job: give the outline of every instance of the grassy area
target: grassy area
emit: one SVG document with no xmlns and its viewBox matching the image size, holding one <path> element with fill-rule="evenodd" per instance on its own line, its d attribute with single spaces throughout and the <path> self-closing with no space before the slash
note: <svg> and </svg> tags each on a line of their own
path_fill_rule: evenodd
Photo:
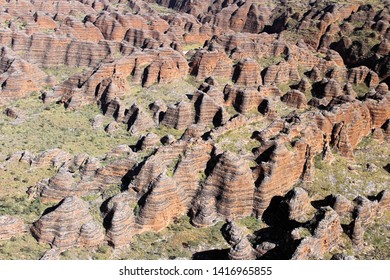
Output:
<svg viewBox="0 0 390 280">
<path fill-rule="evenodd" d="M 359 84 L 353 84 L 352 87 L 353 89 L 356 93 L 358 97 L 362 97 L 363 96 L 367 93 L 369 92 L 370 88 L 363 83 Z"/>
<path fill-rule="evenodd" d="M 272 65 L 275 65 L 285 60 L 285 56 L 284 55 L 280 55 L 278 56 L 274 56 L 264 57 L 257 59 L 257 61 L 262 68 L 266 68 Z"/>
<path fill-rule="evenodd" d="M 260 143 L 256 140 L 250 138 L 255 130 L 259 131 L 265 128 L 269 124 L 268 120 L 264 118 L 263 120 L 249 124 L 245 126 L 240 127 L 237 129 L 229 131 L 219 137 L 216 141 L 220 146 L 224 150 L 230 151 L 235 153 L 239 153 L 241 151 L 252 152 L 252 148 L 253 149 L 260 146 Z"/>
<path fill-rule="evenodd" d="M 160 14 L 169 14 L 176 13 L 176 11 L 172 9 L 166 7 L 158 4 L 156 3 L 148 3 L 149 6 L 155 11 Z"/>
<path fill-rule="evenodd" d="M 15 124 L 13 120 L 3 115 L 0 115 L 0 153 L 5 154 L 9 154 L 21 150 L 30 150 L 31 152 L 36 153 L 54 148 L 60 148 L 73 154 L 86 153 L 93 156 L 101 155 L 111 150 L 112 148 L 121 144 L 135 144 L 137 139 L 133 137 L 123 128 L 110 135 L 101 130 L 93 130 L 90 120 L 100 113 L 99 109 L 94 105 L 85 106 L 77 111 L 65 110 L 63 106 L 55 104 L 45 105 L 39 100 L 37 96 L 32 97 L 15 102 L 9 106 L 18 108 L 25 113 L 24 121 Z M 107 123 L 111 121 L 111 119 L 107 119 Z"/>
<path fill-rule="evenodd" d="M 267 227 L 267 225 L 263 222 L 262 221 L 255 218 L 255 217 L 249 216 L 251 217 L 246 217 L 237 221 L 237 224 L 243 228 L 243 229 L 245 228 L 249 231 L 246 233 L 250 234 L 253 234 L 253 232 L 257 231 L 263 228 Z"/>
<path fill-rule="evenodd" d="M 307 109 L 297 109 L 291 106 L 289 106 L 285 103 L 280 100 L 277 100 L 273 102 L 274 106 L 274 107 L 279 116 L 284 117 L 291 113 L 292 111 L 301 112 L 305 111 Z"/>
<path fill-rule="evenodd" d="M 290 86 L 295 83 L 283 83 L 278 85 L 277 86 L 282 93 L 284 94 L 291 90 L 291 87 Z"/>
<path fill-rule="evenodd" d="M 369 50 L 374 46 L 380 43 L 381 41 L 379 38 L 378 33 L 371 29 L 364 29 L 360 30 L 356 30 L 348 37 L 353 41 L 357 41 L 363 44 L 363 46 L 366 46 L 367 50 Z"/>
<path fill-rule="evenodd" d="M 387 163 L 390 152 L 390 146 L 381 144 L 374 140 L 370 140 L 370 138 L 365 138 L 360 144 L 355 151 L 355 160 L 349 160 L 334 152 L 335 161 L 330 165 L 317 158 L 315 162 L 316 169 L 314 182 L 312 188 L 309 190 L 311 197 L 321 199 L 328 195 L 338 193 L 343 195 L 350 199 L 354 199 L 357 195 L 375 195 L 382 190 L 389 189 L 388 181 L 390 176 L 383 168 Z M 374 170 L 367 169 L 367 164 L 371 164 L 375 166 Z"/>
<path fill-rule="evenodd" d="M 44 178 L 48 178 L 54 175 L 56 171 L 53 167 L 30 168 L 29 164 L 25 163 L 9 163 L 4 168 L 0 168 L 0 198 L 2 197 L 20 195 L 24 195 L 28 187 L 34 185 L 39 181 Z"/>
<path fill-rule="evenodd" d="M 162 231 L 157 233 L 152 232 L 148 232 L 135 236 L 129 248 L 124 249 L 118 252 L 118 259 L 191 259 L 193 254 L 196 252 L 214 249 L 221 249 L 230 248 L 223 238 L 220 232 L 223 222 L 220 222 L 213 226 L 208 228 L 196 228 L 191 225 L 188 216 L 183 216 Z"/>
<path fill-rule="evenodd" d="M 4 241 L 0 241 L 0 260 L 37 260 L 41 258 L 44 254 L 51 247 L 47 244 L 41 244 L 36 241 L 31 235 L 26 234 L 26 235 L 19 237 L 13 238 L 10 240 Z"/>
<path fill-rule="evenodd" d="M 115 250 L 105 244 L 96 249 L 80 248 L 73 248 L 61 253 L 60 258 L 69 260 L 76 259 L 124 259 L 135 260 L 144 259 L 148 260 L 161 259 L 191 259 L 193 254 L 196 252 L 214 249 L 225 249 L 230 247 L 223 238 L 220 230 L 224 222 L 219 222 L 214 226 L 207 228 L 195 228 L 190 223 L 189 217 L 183 216 L 177 220 L 165 229 L 159 232 L 146 232 L 135 236 L 129 246 Z M 248 219 L 243 223 L 255 224 Z"/>
<path fill-rule="evenodd" d="M 63 252 L 59 255 L 60 260 L 104 260 L 111 259 L 114 251 L 113 248 L 112 248 L 105 244 L 104 244 L 102 245 L 101 245 L 97 248 L 72 248 Z"/>
<path fill-rule="evenodd" d="M 370 245 L 362 250 L 358 251 L 356 257 L 363 260 L 371 259 L 382 260 L 390 260 L 390 214 L 388 210 L 387 212 L 383 217 L 379 219 L 373 224 L 369 226 L 364 235 L 364 240 Z"/>
<path fill-rule="evenodd" d="M 54 205 L 54 203 L 47 203 L 45 204 L 41 202 L 39 198 L 34 199 L 30 199 L 25 195 L 16 195 L 14 196 L 8 196 L 0 198 L 0 215 L 5 215 L 5 214 L 17 216 L 23 219 L 27 223 L 31 223 L 39 219 L 39 218 L 46 208 L 50 207 Z"/>
<path fill-rule="evenodd" d="M 146 111 L 150 110 L 149 109 L 149 105 L 157 100 L 163 101 L 167 104 L 173 104 L 182 101 L 188 101 L 187 95 L 192 95 L 199 85 L 192 76 L 188 76 L 187 79 L 179 80 L 171 83 L 165 84 L 156 84 L 151 86 L 147 88 L 144 88 L 139 85 L 132 85 L 129 93 L 122 97 L 122 103 L 126 106 L 130 106 L 135 103 L 137 104 Z"/>
<path fill-rule="evenodd" d="M 47 75 L 54 76 L 57 80 L 58 83 L 62 83 L 70 77 L 76 74 L 82 73 L 86 68 L 84 67 L 72 67 L 64 65 L 60 65 L 62 66 L 57 66 L 42 68 L 42 69 Z"/>
<path fill-rule="evenodd" d="M 163 137 L 169 134 L 172 135 L 177 139 L 179 139 L 182 135 L 184 133 L 185 129 L 178 130 L 174 128 L 165 126 L 163 125 L 159 125 L 159 126 L 149 129 L 148 132 L 154 133 L 160 137 Z"/>
<path fill-rule="evenodd" d="M 187 44 L 183 46 L 183 51 L 186 51 L 195 50 L 203 47 L 203 44 L 199 43 L 194 43 L 192 44 Z"/>
</svg>

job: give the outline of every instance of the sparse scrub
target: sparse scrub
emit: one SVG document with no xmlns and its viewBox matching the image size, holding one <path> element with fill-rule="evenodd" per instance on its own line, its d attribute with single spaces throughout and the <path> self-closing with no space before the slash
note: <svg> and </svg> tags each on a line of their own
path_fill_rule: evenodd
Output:
<svg viewBox="0 0 390 280">
<path fill-rule="evenodd" d="M 128 249 L 123 249 L 120 254 L 120 259 L 191 259 L 194 253 L 210 246 L 217 248 L 225 249 L 229 246 L 224 240 L 220 232 L 223 222 L 220 222 L 213 226 L 208 228 L 195 228 L 190 224 L 189 217 L 183 216 L 175 221 L 167 228 L 158 233 L 148 232 L 141 234 L 135 236 L 132 241 Z"/>
<path fill-rule="evenodd" d="M 38 243 L 31 235 L 27 234 L 20 237 L 13 238 L 10 240 L 4 241 L 0 241 L 0 259 L 7 260 L 37 260 L 41 258 L 44 254 L 44 253 L 51 248 L 48 244 L 44 244 Z"/>
<path fill-rule="evenodd" d="M 99 156 L 111 150 L 112 148 L 121 144 L 135 144 L 138 139 L 137 137 L 133 137 L 124 129 L 118 129 L 115 134 L 115 137 L 108 134 L 101 130 L 93 130 L 90 120 L 100 113 L 96 105 L 91 105 L 85 106 L 78 111 L 66 110 L 62 105 L 52 104 L 49 110 L 43 110 L 47 105 L 43 104 L 38 98 L 30 98 L 17 101 L 12 105 L 22 110 L 26 115 L 25 121 L 18 124 L 12 124 L 9 118 L 2 115 L 0 117 L 0 134 L 5 136 L 0 141 L 0 152 L 7 154 L 20 150 L 29 150 L 35 153 L 41 152 L 53 148 L 60 148 L 73 154 L 86 153 L 92 156 Z"/>
<path fill-rule="evenodd" d="M 76 74 L 82 73 L 86 68 L 84 67 L 72 67 L 64 65 L 59 66 L 47 67 L 42 69 L 47 75 L 54 76 L 60 84 L 66 80 L 70 77 Z"/>
</svg>

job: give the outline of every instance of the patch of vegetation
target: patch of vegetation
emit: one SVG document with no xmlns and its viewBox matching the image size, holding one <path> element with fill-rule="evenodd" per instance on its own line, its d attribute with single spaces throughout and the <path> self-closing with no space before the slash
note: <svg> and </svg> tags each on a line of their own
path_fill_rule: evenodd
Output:
<svg viewBox="0 0 390 280">
<path fill-rule="evenodd" d="M 323 170 L 325 167 L 326 169 L 326 164 L 322 158 L 322 154 L 319 154 L 314 157 L 314 165 L 316 169 Z"/>
<path fill-rule="evenodd" d="M 193 43 L 191 44 L 187 44 L 183 46 L 183 51 L 187 51 L 187 52 L 191 50 L 195 50 L 199 49 L 203 47 L 203 44 L 199 43 Z"/>
<path fill-rule="evenodd" d="M 115 184 L 114 184 L 110 186 L 103 191 L 102 196 L 103 200 L 107 199 L 116 195 L 120 193 L 121 191 L 121 185 Z"/>
<path fill-rule="evenodd" d="M 247 233 L 251 234 L 254 232 L 266 227 L 268 226 L 263 222 L 260 220 L 252 216 L 250 216 L 241 219 L 237 221 L 238 225 L 243 226 L 241 227 L 245 227 L 250 231 Z"/>
<path fill-rule="evenodd" d="M 376 32 L 374 30 L 370 29 L 361 29 L 359 30 L 355 30 L 349 37 L 352 41 L 356 41 L 361 43 L 369 50 L 373 47 L 381 42 L 380 38 Z"/>
<path fill-rule="evenodd" d="M 6 20 L 5 20 L 1 22 L 0 23 L 0 27 L 3 28 L 8 28 L 11 22 L 12 21 L 8 19 Z"/>
<path fill-rule="evenodd" d="M 20 162 L 22 163 L 7 163 L 5 167 L 0 169 L 0 197 L 3 197 L 19 195 L 24 195 L 28 187 L 32 186 L 42 179 L 51 177 L 56 173 L 55 169 L 51 167 L 47 168 L 46 167 L 38 168 L 30 168 L 29 164 Z"/>
<path fill-rule="evenodd" d="M 373 139 L 372 135 L 368 135 L 370 136 L 363 137 L 361 141 L 359 143 L 357 147 L 359 151 L 359 149 L 368 149 L 373 145 L 376 143 L 373 143 Z"/>
<path fill-rule="evenodd" d="M 61 104 L 53 104 L 47 105 L 42 103 L 38 98 L 33 95 L 30 98 L 19 100 L 11 104 L 10 106 L 19 108 L 25 115 L 24 120 L 16 124 L 12 122 L 13 120 L 3 115 L 0 115 L 0 136 L 0 153 L 9 154 L 19 150 L 29 150 L 34 153 L 40 152 L 54 148 L 59 148 L 73 154 L 86 153 L 92 156 L 98 156 L 108 152 L 114 147 L 123 144 L 135 144 L 138 138 L 132 136 L 124 129 L 118 129 L 114 134 L 110 135 L 101 130 L 94 130 L 90 120 L 100 113 L 99 109 L 94 105 L 88 105 L 81 108 L 76 111 L 70 110 L 66 110 Z"/>
<path fill-rule="evenodd" d="M 145 88 L 139 85 L 132 85 L 130 91 L 126 95 L 122 97 L 122 103 L 129 108 L 132 104 L 136 104 L 142 108 L 145 112 L 149 112 L 149 105 L 153 103 L 157 100 L 161 100 L 167 104 L 173 104 L 177 103 L 181 101 L 189 101 L 188 96 L 193 94 L 199 85 L 199 83 L 195 81 L 195 78 L 189 75 L 186 79 L 178 80 L 174 82 L 166 84 L 156 84 L 149 87 Z"/>
<path fill-rule="evenodd" d="M 150 129 L 146 132 L 151 132 L 156 134 L 157 135 L 162 138 L 163 137 L 169 134 L 173 136 L 177 139 L 181 138 L 185 130 L 186 129 L 180 129 L 180 130 L 170 127 L 164 125 L 160 125 L 158 126 Z"/>
<path fill-rule="evenodd" d="M 41 258 L 44 254 L 44 253 L 51 248 L 48 244 L 44 244 L 38 243 L 31 235 L 27 234 L 19 237 L 15 237 L 5 241 L 0 241 L 0 260 L 37 260 Z"/>
<path fill-rule="evenodd" d="M 104 245 L 100 245 L 96 251 L 92 256 L 92 259 L 95 260 L 104 260 L 109 259 L 113 252 L 113 251 L 112 247 L 111 247 L 106 244 L 102 244 Z"/>
<path fill-rule="evenodd" d="M 361 84 L 353 84 L 352 86 L 353 90 L 357 93 L 357 96 L 360 97 L 364 96 L 365 94 L 369 92 L 370 88 L 366 85 L 363 83 L 359 83 Z"/>
<path fill-rule="evenodd" d="M 158 233 L 154 232 L 147 232 L 135 236 L 130 244 L 129 248 L 124 248 L 118 254 L 118 259 L 146 259 L 150 260 L 165 259 L 191 259 L 193 254 L 196 252 L 214 249 L 222 249 L 229 248 L 229 245 L 224 240 L 220 231 L 221 227 L 225 223 L 219 222 L 214 226 L 206 228 L 195 228 L 190 223 L 189 217 L 183 216 L 175 221 L 167 228 Z"/>
<path fill-rule="evenodd" d="M 90 194 L 82 197 L 83 200 L 87 202 L 91 202 L 96 200 L 100 198 L 102 196 L 98 193 L 94 193 L 96 194 Z"/>
<path fill-rule="evenodd" d="M 161 14 L 169 14 L 176 13 L 176 11 L 172 9 L 166 7 L 158 4 L 156 3 L 148 3 L 149 6 L 158 13 Z"/>
<path fill-rule="evenodd" d="M 41 69 L 48 75 L 53 76 L 57 79 L 58 83 L 61 83 L 65 81 L 72 76 L 83 72 L 86 68 L 84 67 L 72 67 L 64 65 L 59 66 L 47 67 Z"/>
<path fill-rule="evenodd" d="M 15 21 L 14 22 L 14 23 L 17 27 L 19 30 L 25 30 L 28 24 L 27 22 L 19 18 Z"/>
<path fill-rule="evenodd" d="M 263 68 L 266 68 L 272 65 L 275 65 L 285 60 L 285 55 L 280 55 L 278 56 L 273 56 L 258 58 L 257 61 L 259 65 Z"/>
<path fill-rule="evenodd" d="M 219 137 L 216 141 L 220 146 L 224 150 L 230 151 L 236 153 L 243 151 L 251 153 L 253 149 L 260 146 L 260 143 L 256 140 L 250 138 L 255 130 L 261 131 L 265 126 L 269 124 L 268 120 L 264 118 L 260 121 L 257 121 L 252 123 L 227 132 Z"/>
<path fill-rule="evenodd" d="M 217 90 L 223 91 L 223 90 L 227 84 L 232 85 L 234 84 L 231 78 L 232 77 L 215 77 L 215 79 L 219 85 L 217 88 L 219 89 Z M 197 89 L 201 83 L 198 82 L 197 85 Z"/>
<path fill-rule="evenodd" d="M 169 177 L 172 177 L 174 173 L 176 167 L 181 160 L 182 158 L 182 154 L 180 154 L 177 158 L 172 161 L 167 167 L 166 175 Z"/>
<path fill-rule="evenodd" d="M 294 148 L 291 142 L 287 142 L 286 141 L 285 146 L 287 149 L 287 150 L 291 152 L 292 151 L 294 151 Z"/>
<path fill-rule="evenodd" d="M 293 24 L 289 27 L 289 29 L 282 32 L 283 39 L 284 39 L 289 42 L 296 44 L 299 40 L 303 40 L 307 43 L 311 45 L 316 45 L 315 41 L 318 35 L 318 30 L 315 26 L 314 28 L 315 23 L 313 23 L 313 25 L 314 26 L 303 29 L 297 29 L 297 26 Z"/>
<path fill-rule="evenodd" d="M 388 156 L 390 153 L 390 145 L 383 145 L 378 142 L 371 139 L 371 137 L 365 137 L 354 151 L 355 156 L 354 160 L 349 160 L 335 152 L 334 155 L 335 159 L 332 164 L 320 162 L 318 157 L 315 158 L 315 167 L 316 167 L 313 185 L 308 189 L 311 195 L 315 199 L 322 199 L 328 195 L 337 193 L 343 195 L 349 199 L 353 199 L 359 195 L 376 195 L 381 191 L 389 188 L 387 183 L 389 179 L 389 174 L 383 168 L 388 162 Z M 368 163 L 376 167 L 372 169 L 367 168 Z"/>
<path fill-rule="evenodd" d="M 80 260 L 85 259 L 83 260 L 90 259 L 89 254 L 90 253 L 86 251 L 81 248 L 72 248 L 62 252 L 59 256 L 59 258 L 62 260 Z"/>
<path fill-rule="evenodd" d="M 363 250 L 360 250 L 355 253 L 357 253 L 356 257 L 359 259 L 365 259 L 388 260 L 390 257 L 390 214 L 388 210 L 384 217 L 382 217 L 373 224 L 368 227 L 364 235 L 364 240 L 370 245 Z"/>
<path fill-rule="evenodd" d="M 41 32 L 45 34 L 54 34 L 55 32 L 55 30 L 50 28 L 44 28 L 46 29 L 41 29 Z"/>
<path fill-rule="evenodd" d="M 275 108 L 278 115 L 282 117 L 282 118 L 286 116 L 292 112 L 293 111 L 301 112 L 305 110 L 303 109 L 297 110 L 296 108 L 289 106 L 283 102 L 279 100 L 275 100 L 277 101 L 274 101 Z"/>
<path fill-rule="evenodd" d="M 226 111 L 230 116 L 233 116 L 239 113 L 237 111 L 234 107 L 235 106 L 229 106 L 225 107 Z"/>
<path fill-rule="evenodd" d="M 45 209 L 54 205 L 54 203 L 42 203 L 39 198 L 31 199 L 28 198 L 27 195 L 20 195 L 18 196 L 6 196 L 0 198 L 0 215 L 4 215 L 6 214 L 20 217 L 27 223 L 31 223 L 39 219 L 39 218 Z"/>
<path fill-rule="evenodd" d="M 284 83 L 277 85 L 277 86 L 282 93 L 284 94 L 291 90 L 291 87 L 289 87 L 293 84 L 289 83 Z"/>
</svg>

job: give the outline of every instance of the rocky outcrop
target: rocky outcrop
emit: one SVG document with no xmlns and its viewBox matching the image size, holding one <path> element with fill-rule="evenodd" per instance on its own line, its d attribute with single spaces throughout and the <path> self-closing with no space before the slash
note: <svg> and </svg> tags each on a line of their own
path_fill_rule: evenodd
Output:
<svg viewBox="0 0 390 280">
<path fill-rule="evenodd" d="M 303 189 L 298 187 L 292 190 L 287 194 L 285 198 L 281 203 L 286 209 L 288 215 L 288 219 L 303 222 L 308 220 L 308 214 L 312 208 L 310 203 L 310 199 L 307 192 Z"/>
<path fill-rule="evenodd" d="M 92 71 L 86 71 L 85 73 L 76 75 L 70 78 L 61 85 L 54 89 L 54 95 L 69 107 L 75 107 L 99 101 L 104 101 L 104 104 L 108 104 L 112 100 L 123 95 L 128 89 L 130 81 L 135 84 L 139 84 L 147 87 L 155 83 L 160 83 L 165 84 L 171 82 L 176 79 L 186 76 L 188 72 L 188 66 L 186 60 L 177 52 L 168 48 L 159 48 L 155 50 L 134 51 L 130 55 L 120 58 L 114 62 L 102 63 L 97 68 Z"/>
<path fill-rule="evenodd" d="M 318 223 L 315 228 L 313 236 L 303 239 L 293 255 L 292 259 L 322 259 L 325 252 L 331 251 L 335 249 L 341 245 L 341 235 L 343 231 L 341 227 L 339 215 L 329 207 L 321 208 L 318 215 L 320 216 L 317 219 Z"/>
<path fill-rule="evenodd" d="M 180 130 L 185 128 L 189 125 L 194 123 L 195 119 L 195 112 L 192 104 L 187 102 L 181 102 L 175 105 L 169 105 L 162 121 L 161 124 L 164 125 L 175 128 Z"/>
<path fill-rule="evenodd" d="M 102 226 L 97 222 L 96 221 L 92 221 L 90 222 L 82 225 L 81 229 L 80 230 L 80 235 L 78 241 L 79 246 L 84 247 L 97 247 L 103 243 L 104 239 L 104 235 Z"/>
<path fill-rule="evenodd" d="M 5 115 L 11 118 L 16 119 L 23 117 L 23 112 L 20 110 L 16 108 L 10 107 L 9 107 L 5 109 L 4 112 Z"/>
<path fill-rule="evenodd" d="M 378 85 L 379 83 L 379 79 L 378 75 L 367 67 L 365 66 L 361 66 L 359 67 L 350 69 L 348 75 L 348 81 L 353 84 L 360 84 L 364 83 L 368 86 L 370 87 L 374 87 Z"/>
<path fill-rule="evenodd" d="M 260 73 L 260 68 L 258 64 L 255 60 L 251 59 L 244 59 L 235 67 L 233 77 L 233 82 L 240 86 L 257 86 L 262 84 L 262 81 Z"/>
<path fill-rule="evenodd" d="M 7 215 L 4 215 L 0 216 L 0 240 L 6 240 L 22 235 L 27 232 L 27 227 L 22 220 L 16 217 Z"/>
<path fill-rule="evenodd" d="M 176 160 L 177 160 L 182 153 L 188 148 L 188 143 L 183 141 L 179 141 L 167 146 L 161 146 L 153 155 L 149 157 L 142 163 L 138 166 L 140 169 L 134 177 L 132 181 L 130 186 L 138 193 L 143 195 L 148 191 L 148 187 L 159 175 L 163 173 L 166 168 Z"/>
<path fill-rule="evenodd" d="M 342 95 L 342 89 L 339 83 L 334 79 L 324 79 L 318 83 L 314 85 L 313 90 L 312 88 L 313 95 L 319 98 L 327 98 L 329 99 Z"/>
<path fill-rule="evenodd" d="M 107 231 L 106 234 L 108 241 L 112 246 L 117 247 L 123 246 L 129 244 L 133 236 L 136 232 L 134 212 L 134 208 L 136 204 L 136 202 L 134 194 L 130 192 L 125 192 L 111 198 L 108 203 L 105 210 L 104 224 Z"/>
<path fill-rule="evenodd" d="M 297 90 L 292 90 L 281 97 L 281 100 L 290 106 L 294 107 L 298 109 L 303 109 L 307 107 L 307 99 L 304 93 L 301 92 Z"/>
<path fill-rule="evenodd" d="M 223 121 L 223 111 L 224 111 L 223 107 L 217 104 L 215 100 L 207 94 L 202 93 L 200 92 L 198 96 L 193 98 L 194 99 L 195 113 L 195 123 L 199 124 L 203 124 L 207 125 L 212 124 L 215 126 L 221 125 Z"/>
<path fill-rule="evenodd" d="M 266 209 L 272 197 L 276 195 L 284 195 L 292 186 L 291 182 L 296 181 L 302 178 L 310 171 L 308 163 L 310 163 L 311 157 L 311 151 L 303 139 L 297 141 L 291 146 L 291 144 L 278 142 L 269 146 L 258 159 L 260 161 L 260 174 L 259 185 L 256 189 L 255 194 L 255 210 L 258 214 L 262 213 L 262 209 Z M 287 176 L 283 175 L 285 174 L 290 174 Z"/>
<path fill-rule="evenodd" d="M 177 217 L 181 214 L 185 208 L 182 200 L 178 195 L 178 190 L 175 181 L 164 173 L 162 173 L 151 183 L 150 189 L 146 195 L 145 202 L 140 209 L 139 217 L 137 217 L 137 223 L 142 227 L 142 231 L 149 231 L 147 230 L 157 231 L 161 230 L 167 226 L 172 220 L 172 218 Z"/>
<path fill-rule="evenodd" d="M 232 260 L 251 260 L 256 259 L 256 253 L 248 239 L 244 234 L 239 226 L 233 221 L 230 221 L 226 224 L 225 224 L 221 230 L 222 234 L 227 242 L 232 246 L 228 254 L 228 258 Z"/>
<path fill-rule="evenodd" d="M 79 41 L 72 38 L 62 37 L 58 37 L 48 34 L 38 34 L 28 35 L 21 33 L 6 32 L 1 32 L 0 40 L 1 44 L 12 49 L 23 54 L 21 57 L 29 62 L 42 67 L 52 67 L 62 65 L 67 65 L 73 67 L 86 67 L 95 66 L 110 55 L 111 51 L 109 45 L 104 40 L 97 43 Z"/>
<path fill-rule="evenodd" d="M 153 120 L 149 114 L 137 108 L 131 116 L 129 116 L 129 120 L 127 124 L 128 126 L 129 132 L 132 134 L 138 134 L 151 128 L 155 126 L 155 124 Z M 129 112 L 132 111 L 130 108 Z"/>
<path fill-rule="evenodd" d="M 158 145 L 160 141 L 160 137 L 157 135 L 153 133 L 149 133 L 143 137 L 142 138 L 140 141 L 141 141 L 140 149 L 143 150 L 151 149 L 157 146 L 159 146 Z"/>
<path fill-rule="evenodd" d="M 18 98 L 23 98 L 29 96 L 31 92 L 40 90 L 45 86 L 50 86 L 51 82 L 48 76 L 40 69 L 35 65 L 30 63 L 23 59 L 18 58 L 14 53 L 4 46 L 0 51 L 0 98 L 1 96 L 0 104 L 6 104 L 9 102 Z"/>
<path fill-rule="evenodd" d="M 33 168 L 34 167 L 38 167 L 49 166 L 51 165 L 58 168 L 59 167 L 65 162 L 71 159 L 72 157 L 73 156 L 69 153 L 60 149 L 56 148 L 43 152 L 35 157 L 32 163 Z"/>
<path fill-rule="evenodd" d="M 272 65 L 267 68 L 266 68 L 264 77 L 263 82 L 265 85 L 277 84 L 288 83 L 291 81 L 295 81 L 300 82 L 301 78 L 299 74 L 297 66 L 295 65 L 290 64 L 286 62 L 282 62 L 276 65 Z"/>
<path fill-rule="evenodd" d="M 37 191 L 37 195 L 40 196 L 43 201 L 55 201 L 57 202 L 68 196 L 83 196 L 94 193 L 101 192 L 113 185 L 120 184 L 125 176 L 136 164 L 136 160 L 129 157 L 122 157 L 127 154 L 122 151 L 117 157 L 114 151 L 107 160 L 108 164 L 104 161 L 102 162 L 106 165 L 101 168 L 99 160 L 80 155 L 72 160 L 74 161 L 67 161 L 58 171 L 54 176 L 45 182 L 43 181 L 36 185 Z"/>
<path fill-rule="evenodd" d="M 177 185 L 178 195 L 184 206 L 185 211 L 189 212 L 188 211 L 191 207 L 195 198 L 200 190 L 202 180 L 206 178 L 207 167 L 211 158 L 211 154 L 214 147 L 210 143 L 204 142 L 199 142 L 193 144 L 190 148 L 186 150 L 177 165 L 173 174 L 173 178 Z"/>
<path fill-rule="evenodd" d="M 197 80 L 203 80 L 208 77 L 212 76 L 214 77 L 227 78 L 231 78 L 233 69 L 232 64 L 230 60 L 224 52 L 218 51 L 210 51 L 200 50 L 192 57 L 192 61 L 190 63 L 190 73 L 195 76 L 196 76 Z"/>
<path fill-rule="evenodd" d="M 73 174 L 69 172 L 65 169 L 61 169 L 59 172 L 49 179 L 47 185 L 40 187 L 39 196 L 42 197 L 43 201 L 57 201 L 61 200 L 66 197 L 72 195 L 80 195 L 83 191 L 83 190 L 74 186 L 75 182 L 74 177 L 73 179 Z"/>
<path fill-rule="evenodd" d="M 236 98 L 234 106 L 240 113 L 245 114 L 249 113 L 250 111 L 254 109 L 256 110 L 259 105 L 260 104 L 262 99 L 262 94 L 261 96 L 260 92 L 255 89 L 247 89 L 243 90 L 239 90 L 236 95 Z"/>
<path fill-rule="evenodd" d="M 207 178 L 203 186 L 202 190 L 194 207 L 192 210 L 194 214 L 192 221 L 196 226 L 204 226 L 211 225 L 223 218 L 233 219 L 247 216 L 251 214 L 253 209 L 253 200 L 254 184 L 250 170 L 245 161 L 236 155 L 229 152 L 225 152 L 220 157 L 215 167 Z"/>
<path fill-rule="evenodd" d="M 348 216 L 351 215 L 354 209 L 354 206 L 352 202 L 343 196 L 339 194 L 335 195 L 333 195 L 332 198 L 333 201 L 331 206 L 337 213 L 340 217 Z"/>
<path fill-rule="evenodd" d="M 81 199 L 75 196 L 64 198 L 54 209 L 43 214 L 39 220 L 33 223 L 31 230 L 32 234 L 39 242 L 48 243 L 52 246 L 65 249 L 76 246 L 87 246 L 92 245 L 94 246 L 102 241 L 103 231 L 99 230 L 99 226 L 94 224 L 93 218 L 89 212 L 88 204 Z M 91 227 L 95 230 L 92 232 L 90 231 Z"/>
</svg>

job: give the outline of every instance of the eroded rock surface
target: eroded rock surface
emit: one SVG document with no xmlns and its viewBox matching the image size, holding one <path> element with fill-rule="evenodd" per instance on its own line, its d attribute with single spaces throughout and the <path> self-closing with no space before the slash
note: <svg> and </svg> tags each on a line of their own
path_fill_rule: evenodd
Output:
<svg viewBox="0 0 390 280">
<path fill-rule="evenodd" d="M 9 125 L 0 138 L 5 141 L 25 142 L 22 147 L 0 153 L 0 171 L 14 176 L 12 168 L 47 174 L 32 182 L 24 178 L 21 183 L 32 203 L 58 203 L 54 207 L 46 209 L 30 228 L 35 239 L 53 247 L 42 259 L 58 259 L 63 251 L 73 247 L 97 247 L 106 243 L 116 248 L 125 248 L 138 235 L 163 230 L 187 214 L 193 227 L 213 227 L 221 221 L 228 221 L 221 231 L 231 248 L 226 257 L 230 259 L 323 259 L 333 255 L 335 259 L 348 259 L 342 243 L 348 240 L 356 251 L 364 251 L 367 229 L 387 218 L 390 202 L 389 189 L 383 189 L 383 183 L 370 182 L 367 186 L 350 175 L 354 172 L 370 176 L 387 176 L 390 168 L 384 157 L 373 164 L 368 146 L 372 140 L 388 148 L 390 137 L 389 5 L 385 0 L 368 4 L 361 1 L 239 1 L 136 0 L 124 1 L 4 1 L 0 1 L 0 83 L 1 129 Z M 41 149 L 27 147 L 29 139 L 7 139 L 10 128 L 23 134 L 23 123 L 32 122 L 42 114 L 53 117 L 46 125 L 62 126 L 55 115 L 59 106 L 66 111 L 61 118 L 73 112 L 87 113 L 92 132 L 82 146 L 96 142 L 101 154 L 72 153 L 63 142 Z M 329 182 L 342 193 L 331 193 L 321 185 L 320 195 L 315 188 L 316 173 L 348 160 L 342 180 L 329 173 Z M 9 239 L 25 232 L 26 222 L 14 216 L 0 216 L 0 239 Z M 238 225 L 238 219 L 249 217 L 265 222 L 267 226 L 254 233 Z M 371 196 L 358 196 L 353 201 L 343 181 L 353 186 L 354 195 L 371 192 Z M 84 137 L 77 128 L 78 120 L 62 130 Z M 367 163 L 355 164 L 363 150 L 367 149 Z M 51 137 L 50 130 L 43 130 L 44 137 Z M 14 181 L 19 183 L 19 175 L 15 173 Z M 46 105 L 39 113 L 41 101 Z"/>
</svg>

